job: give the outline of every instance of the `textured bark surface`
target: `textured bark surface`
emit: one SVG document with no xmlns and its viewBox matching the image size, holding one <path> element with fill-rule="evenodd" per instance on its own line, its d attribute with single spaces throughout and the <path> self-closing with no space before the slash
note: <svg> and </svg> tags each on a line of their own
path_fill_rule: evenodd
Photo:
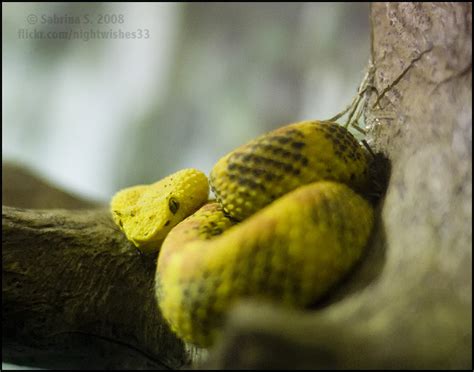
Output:
<svg viewBox="0 0 474 372">
<path fill-rule="evenodd" d="M 189 363 L 194 354 L 186 349 L 183 343 L 172 334 L 157 309 L 153 283 L 156 257 L 142 256 L 115 227 L 106 208 L 74 210 L 70 209 L 24 209 L 2 206 L 2 356 L 4 362 L 47 368 L 84 369 L 175 369 Z M 92 203 L 77 198 L 49 185 L 21 168 L 7 164 L 3 169 L 3 202 L 12 205 L 30 205 L 35 208 L 89 208 Z"/>
<path fill-rule="evenodd" d="M 371 8 L 373 73 L 366 115 L 372 147 L 390 159 L 392 172 L 386 196 L 378 207 L 379 219 L 366 257 L 343 285 L 316 309 L 304 312 L 288 311 L 272 305 L 243 302 L 230 313 L 224 333 L 204 366 L 214 368 L 472 368 L 472 71 L 472 11 L 470 3 L 376 3 Z M 170 334 L 157 311 L 152 289 L 154 260 L 139 256 L 116 230 L 104 210 L 64 211 L 25 210 L 3 207 L 3 355 L 5 361 L 48 367 L 67 366 L 91 368 L 177 368 L 197 356 Z"/>
<path fill-rule="evenodd" d="M 376 3 L 371 7 L 373 80 L 366 112 L 372 146 L 391 160 L 392 173 L 373 242 L 366 258 L 329 306 L 313 312 L 289 313 L 270 307 L 243 304 L 232 313 L 222 343 L 211 354 L 211 367 L 248 368 L 468 368 L 472 367 L 472 125 L 472 11 L 470 3 Z"/>
</svg>

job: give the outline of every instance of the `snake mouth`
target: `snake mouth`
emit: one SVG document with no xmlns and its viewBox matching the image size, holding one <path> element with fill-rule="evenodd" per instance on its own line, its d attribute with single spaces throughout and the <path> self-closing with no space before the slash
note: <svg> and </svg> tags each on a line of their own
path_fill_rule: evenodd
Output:
<svg viewBox="0 0 474 372">
<path fill-rule="evenodd" d="M 140 230 L 131 236 L 136 242 L 141 244 L 164 239 L 175 224 L 172 224 L 170 219 L 165 220 L 161 219 L 158 221 L 151 221 L 145 225 L 141 226 Z"/>
<path fill-rule="evenodd" d="M 149 253 L 156 252 L 160 248 L 163 241 L 173 226 L 169 222 L 167 227 L 162 227 L 162 223 L 153 226 L 149 226 L 148 229 L 145 229 L 139 232 L 129 233 L 129 238 L 137 248 L 141 251 L 145 253 Z"/>
</svg>

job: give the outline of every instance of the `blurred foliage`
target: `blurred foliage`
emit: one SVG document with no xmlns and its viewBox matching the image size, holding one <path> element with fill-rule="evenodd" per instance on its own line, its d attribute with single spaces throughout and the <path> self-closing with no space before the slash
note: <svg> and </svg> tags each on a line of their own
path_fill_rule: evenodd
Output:
<svg viewBox="0 0 474 372">
<path fill-rule="evenodd" d="M 196 167 L 208 173 L 219 157 L 260 133 L 297 120 L 330 117 L 349 103 L 362 77 L 369 56 L 368 5 L 363 3 L 203 3 L 173 4 L 91 3 L 11 3 L 3 5 L 3 157 L 29 164 L 64 187 L 88 196 L 106 200 L 118 189 L 132 184 L 151 182 L 184 167 Z M 20 29 L 43 31 L 134 30 L 148 29 L 151 37 L 145 40 L 95 39 L 88 40 L 26 39 L 20 37 Z M 90 15 L 93 19 L 101 14 L 124 14 L 124 24 L 91 25 L 77 24 L 42 24 L 41 15 L 60 17 Z M 35 25 L 27 24 L 29 14 L 37 15 L 39 20 Z"/>
</svg>

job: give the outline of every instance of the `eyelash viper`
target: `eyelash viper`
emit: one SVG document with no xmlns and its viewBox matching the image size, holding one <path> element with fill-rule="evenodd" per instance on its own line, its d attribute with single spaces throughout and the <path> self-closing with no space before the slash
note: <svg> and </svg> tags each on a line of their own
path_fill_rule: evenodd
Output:
<svg viewBox="0 0 474 372">
<path fill-rule="evenodd" d="M 373 226 L 374 214 L 371 204 L 361 195 L 369 184 L 369 154 L 347 130 L 336 123 L 323 121 L 304 121 L 283 127 L 263 135 L 238 148 L 219 160 L 211 171 L 209 182 L 203 173 L 194 169 L 182 170 L 151 185 L 139 185 L 119 191 L 110 202 L 114 221 L 140 250 L 147 252 L 160 250 L 155 280 L 158 303 L 164 317 L 182 339 L 200 346 L 210 346 L 218 334 L 227 311 L 237 299 L 247 297 L 277 301 L 285 306 L 304 307 L 312 304 L 339 282 L 362 255 Z M 217 200 L 208 202 L 209 184 Z"/>
</svg>

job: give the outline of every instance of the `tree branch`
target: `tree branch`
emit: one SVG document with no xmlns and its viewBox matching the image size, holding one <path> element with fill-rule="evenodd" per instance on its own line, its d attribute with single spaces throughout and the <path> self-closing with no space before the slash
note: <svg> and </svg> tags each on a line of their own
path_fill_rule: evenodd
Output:
<svg viewBox="0 0 474 372">
<path fill-rule="evenodd" d="M 22 165 L 11 162 L 4 162 L 2 165 L 2 205 L 7 205 L 21 208 L 40 209 L 62 208 L 71 209 L 85 209 L 98 207 L 102 204 L 98 202 L 87 200 L 58 188 L 31 170 Z"/>
<path fill-rule="evenodd" d="M 81 210 L 29 210 L 2 206 L 2 353 L 4 362 L 47 368 L 88 369 L 92 368 L 127 369 L 174 369 L 190 363 L 194 354 L 185 350 L 185 345 L 175 337 L 161 317 L 156 304 L 153 281 L 156 262 L 156 257 L 138 255 L 137 251 L 115 227 L 106 209 Z M 36 206 L 41 205 L 41 200 L 64 205 L 85 205 L 79 200 L 58 189 L 45 186 L 33 198 Z M 37 185 L 36 178 L 21 170 L 21 182 Z M 25 203 L 24 196 L 31 197 L 29 190 L 25 195 L 18 191 L 8 202 L 15 204 L 16 200 Z M 6 177 L 6 188 L 13 189 L 19 177 Z M 40 195 L 49 195 L 43 200 Z M 59 198 L 49 198 L 59 194 Z"/>
</svg>

